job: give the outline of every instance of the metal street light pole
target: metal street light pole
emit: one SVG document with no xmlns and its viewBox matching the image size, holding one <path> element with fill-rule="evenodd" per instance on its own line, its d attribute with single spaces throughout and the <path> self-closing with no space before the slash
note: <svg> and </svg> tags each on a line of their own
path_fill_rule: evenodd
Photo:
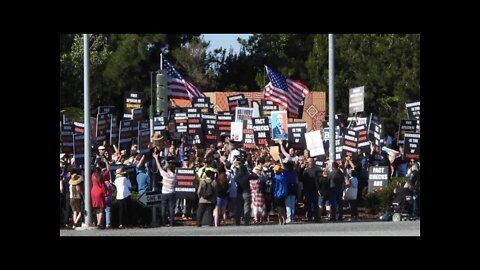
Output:
<svg viewBox="0 0 480 270">
<path fill-rule="evenodd" d="M 89 49 L 88 34 L 83 34 L 84 44 L 84 107 L 84 167 L 85 191 L 84 203 L 86 212 L 85 215 L 85 222 L 87 226 L 91 226 L 90 213 L 91 215 L 90 190 L 90 185 L 91 187 L 90 178 L 90 114 L 89 110 L 90 108 L 89 85 Z"/>
<path fill-rule="evenodd" d="M 334 69 L 334 34 L 328 34 L 329 48 L 329 128 L 330 132 L 329 145 L 329 158 L 332 163 L 335 159 L 335 126 L 334 122 L 335 118 L 335 106 L 334 85 L 334 81 L 335 83 L 334 76 L 335 76 Z"/>
</svg>

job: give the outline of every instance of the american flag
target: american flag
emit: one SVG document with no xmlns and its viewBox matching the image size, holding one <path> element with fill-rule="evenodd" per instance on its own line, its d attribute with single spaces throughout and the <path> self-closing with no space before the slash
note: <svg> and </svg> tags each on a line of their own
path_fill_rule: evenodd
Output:
<svg viewBox="0 0 480 270">
<path fill-rule="evenodd" d="M 307 96 L 310 91 L 308 87 L 301 83 L 287 78 L 281 74 L 273 70 L 267 66 L 265 66 L 267 73 L 269 77 L 270 81 L 265 87 L 264 95 L 266 99 L 273 101 L 275 103 L 284 107 L 289 111 L 291 115 L 296 116 L 300 115 L 298 109 L 303 103 L 303 99 Z"/>
<path fill-rule="evenodd" d="M 167 71 L 168 79 L 168 86 L 169 94 L 172 98 L 185 99 L 190 100 L 194 97 L 205 97 L 205 96 L 202 90 L 183 78 L 169 62 L 164 58 L 164 66 Z"/>
</svg>

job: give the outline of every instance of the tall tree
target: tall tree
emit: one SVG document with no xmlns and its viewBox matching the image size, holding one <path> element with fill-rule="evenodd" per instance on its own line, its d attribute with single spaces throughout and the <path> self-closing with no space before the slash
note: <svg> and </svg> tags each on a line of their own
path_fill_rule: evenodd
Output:
<svg viewBox="0 0 480 270">
<path fill-rule="evenodd" d="M 60 38 L 61 49 L 60 54 L 60 104 L 61 108 L 70 107 L 83 107 L 83 83 L 84 79 L 83 62 L 84 53 L 83 46 L 83 35 L 78 34 L 76 35 L 61 35 Z M 90 73 L 91 93 L 93 97 L 99 97 L 103 94 L 102 83 L 102 73 L 108 58 L 112 52 L 108 45 L 107 36 L 100 34 L 89 35 L 90 65 Z"/>
</svg>

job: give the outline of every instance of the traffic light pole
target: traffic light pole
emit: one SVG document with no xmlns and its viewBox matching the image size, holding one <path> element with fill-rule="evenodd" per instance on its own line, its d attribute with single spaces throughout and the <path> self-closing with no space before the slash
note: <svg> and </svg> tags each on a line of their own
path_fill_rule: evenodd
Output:
<svg viewBox="0 0 480 270">
<path fill-rule="evenodd" d="M 157 73 L 154 71 L 155 72 L 151 72 L 151 82 L 150 86 L 151 90 L 151 97 L 150 112 L 149 110 L 150 116 L 150 137 L 151 139 L 154 133 L 154 126 L 153 128 L 154 122 L 154 102 L 153 102 L 156 95 L 154 95 L 153 84 L 153 75 Z M 152 206 L 151 211 L 152 209 L 152 213 L 151 226 L 153 227 L 157 225 L 156 216 L 156 210 L 155 206 Z M 152 190 L 153 191 L 155 191 L 155 173 L 149 175 L 151 179 L 150 179 Z M 149 162 L 153 162 L 153 158 L 149 161 Z"/>
<path fill-rule="evenodd" d="M 151 81 L 150 86 L 151 90 L 150 92 L 151 102 L 149 110 L 150 122 L 150 137 L 152 137 L 154 133 L 153 124 L 154 120 L 153 107 L 153 97 L 154 99 L 153 90 L 153 73 L 155 72 L 151 72 Z"/>
</svg>

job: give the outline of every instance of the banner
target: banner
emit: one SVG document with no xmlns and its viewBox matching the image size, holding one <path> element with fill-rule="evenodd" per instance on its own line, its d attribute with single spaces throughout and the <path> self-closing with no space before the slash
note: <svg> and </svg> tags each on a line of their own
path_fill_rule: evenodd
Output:
<svg viewBox="0 0 480 270">
<path fill-rule="evenodd" d="M 417 162 L 420 158 L 420 134 L 418 133 L 405 133 L 404 136 L 405 143 L 404 147 L 404 151 L 405 157 L 409 159 L 413 159 Z"/>
<path fill-rule="evenodd" d="M 364 86 L 360 86 L 362 87 L 358 87 L 350 89 L 349 90 L 349 114 L 353 114 L 357 112 L 363 112 L 364 110 Z"/>
<path fill-rule="evenodd" d="M 139 154 L 145 154 L 149 152 L 149 150 L 148 146 L 150 142 L 150 130 L 148 129 L 140 129 L 138 133 L 138 150 Z"/>
<path fill-rule="evenodd" d="M 154 123 L 153 121 L 154 126 L 153 128 L 154 134 L 157 133 L 161 135 L 161 136 L 165 136 L 167 135 L 168 127 L 168 118 L 166 117 L 154 117 Z"/>
<path fill-rule="evenodd" d="M 258 118 L 252 118 L 255 143 L 256 145 L 261 146 L 261 145 L 268 146 L 269 143 L 271 138 L 271 134 L 270 130 L 269 121 L 268 117 L 260 117 Z"/>
<path fill-rule="evenodd" d="M 415 133 L 416 131 L 417 121 L 419 120 L 401 120 L 399 128 L 398 139 L 397 144 L 404 144 L 404 134 L 407 133 Z"/>
<path fill-rule="evenodd" d="M 287 115 L 287 111 L 274 111 L 276 112 L 271 112 L 270 121 L 272 125 L 272 140 L 287 140 L 288 138 L 288 126 Z"/>
<path fill-rule="evenodd" d="M 202 111 L 200 112 L 206 114 L 209 113 L 213 113 L 213 109 L 210 103 L 210 98 L 208 97 L 193 97 L 192 100 L 192 107 L 194 108 L 198 108 Z"/>
<path fill-rule="evenodd" d="M 246 98 L 242 99 L 238 99 L 237 102 L 237 108 L 239 107 L 248 108 L 249 106 L 248 99 Z"/>
<path fill-rule="evenodd" d="M 73 152 L 75 160 L 76 165 L 78 166 L 82 166 L 82 169 L 83 167 L 85 162 L 84 155 L 84 134 L 75 134 L 73 135 L 74 143 L 74 147 Z"/>
<path fill-rule="evenodd" d="M 370 141 L 368 140 L 367 133 L 366 125 L 363 124 L 358 126 L 353 127 L 353 131 L 354 130 L 358 132 L 357 136 L 357 149 L 363 150 L 362 151 L 362 153 L 370 153 L 371 149 L 370 148 Z"/>
<path fill-rule="evenodd" d="M 124 108 L 124 113 L 123 118 L 133 119 L 132 118 L 132 111 L 133 109 L 142 107 L 142 101 L 144 94 L 143 92 L 126 91 L 124 95 L 124 101 L 125 99 Z"/>
<path fill-rule="evenodd" d="M 202 114 L 202 127 L 205 140 L 206 141 L 208 145 L 212 144 L 216 145 L 218 143 L 219 139 L 219 134 L 217 124 L 217 115 L 213 114 Z"/>
<path fill-rule="evenodd" d="M 121 122 L 120 120 L 119 139 L 118 151 L 124 150 L 128 150 L 131 148 L 132 142 L 132 137 L 131 133 L 132 127 L 132 120 L 122 120 Z"/>
<path fill-rule="evenodd" d="M 245 120 L 251 120 L 253 116 L 253 108 L 250 108 L 236 107 L 235 112 L 235 122 L 240 122 Z"/>
<path fill-rule="evenodd" d="M 235 108 L 236 108 L 238 104 L 238 100 L 240 99 L 244 99 L 246 97 L 242 94 L 238 94 L 240 95 L 227 96 L 227 102 L 229 107 L 229 111 L 232 113 L 235 113 Z"/>
<path fill-rule="evenodd" d="M 244 134 L 242 142 L 243 142 L 243 147 L 246 149 L 256 149 L 256 145 L 255 142 L 253 129 L 252 120 L 248 120 L 243 122 L 247 124 L 244 124 L 243 134 Z"/>
<path fill-rule="evenodd" d="M 293 147 L 295 149 L 302 149 L 306 148 L 307 144 L 306 143 L 305 135 L 307 131 L 307 123 L 305 122 L 289 122 L 288 125 L 288 137 L 289 147 Z M 322 137 L 321 136 L 315 139 L 317 139 L 317 140 Z"/>
<path fill-rule="evenodd" d="M 231 127 L 231 121 L 232 123 L 234 119 L 234 115 L 217 115 L 217 126 L 220 133 L 220 136 L 226 135 L 230 135 Z"/>
<path fill-rule="evenodd" d="M 272 101 L 263 99 L 261 101 L 260 111 L 260 115 L 264 117 L 268 117 L 270 116 L 272 111 L 277 111 L 279 110 L 279 106 L 273 103 Z"/>
<path fill-rule="evenodd" d="M 353 160 L 357 159 L 358 155 L 357 148 L 358 150 L 358 132 L 352 129 L 346 129 L 346 133 L 344 136 L 343 149 L 343 153 L 341 154 L 345 157 L 348 156 L 352 158 Z"/>
<path fill-rule="evenodd" d="M 368 192 L 372 192 L 375 189 L 382 189 L 387 186 L 388 176 L 388 166 L 370 166 L 369 169 L 368 191 Z"/>
<path fill-rule="evenodd" d="M 106 137 L 107 133 L 107 122 L 108 114 L 106 113 L 100 113 L 102 114 L 97 114 L 97 121 L 96 126 L 97 124 L 96 131 L 96 142 L 100 144 L 102 144 L 104 140 L 105 140 L 108 138 Z"/>
<path fill-rule="evenodd" d="M 115 106 L 100 106 L 96 109 L 98 110 L 97 114 L 101 114 L 104 113 L 108 114 L 117 115 L 116 109 Z"/>
<path fill-rule="evenodd" d="M 184 168 L 177 168 L 175 173 L 176 175 L 177 181 L 176 185 L 174 189 L 175 191 L 175 195 L 177 199 L 182 199 L 186 198 L 191 199 L 195 199 L 196 188 L 195 187 L 195 171 L 194 169 Z"/>
<path fill-rule="evenodd" d="M 338 163 L 342 161 L 345 156 L 344 157 L 343 150 L 344 140 L 343 136 L 336 136 L 335 141 L 335 161 Z"/>
<path fill-rule="evenodd" d="M 419 120 L 420 118 L 420 101 L 416 101 L 418 102 L 406 103 L 406 106 L 409 120 L 410 119 L 415 119 Z"/>
<path fill-rule="evenodd" d="M 64 153 L 73 153 L 74 149 L 73 128 L 72 124 L 63 124 L 61 128 L 61 135 L 62 145 L 61 152 Z"/>
<path fill-rule="evenodd" d="M 110 120 L 110 145 L 118 145 L 118 140 L 119 130 L 117 124 L 117 116 L 113 115 L 112 115 Z"/>
<path fill-rule="evenodd" d="M 307 133 L 305 133 L 305 139 L 307 147 L 310 151 L 310 155 L 311 157 L 315 157 L 321 155 L 325 155 L 325 152 L 323 146 L 323 141 L 321 138 L 321 134 L 319 130 L 315 130 Z"/>
<path fill-rule="evenodd" d="M 175 113 L 174 119 L 175 121 L 175 131 L 178 133 L 182 133 L 186 134 L 188 131 L 188 117 L 186 112 L 182 113 Z"/>
<path fill-rule="evenodd" d="M 243 137 L 244 121 L 239 122 L 237 121 L 235 122 L 231 122 L 230 140 L 233 141 L 241 142 L 243 141 Z"/>
<path fill-rule="evenodd" d="M 203 139 L 202 126 L 201 120 L 202 118 L 201 109 L 197 108 L 190 108 L 187 110 L 188 122 L 188 144 L 191 145 L 198 145 L 202 144 Z"/>
</svg>

